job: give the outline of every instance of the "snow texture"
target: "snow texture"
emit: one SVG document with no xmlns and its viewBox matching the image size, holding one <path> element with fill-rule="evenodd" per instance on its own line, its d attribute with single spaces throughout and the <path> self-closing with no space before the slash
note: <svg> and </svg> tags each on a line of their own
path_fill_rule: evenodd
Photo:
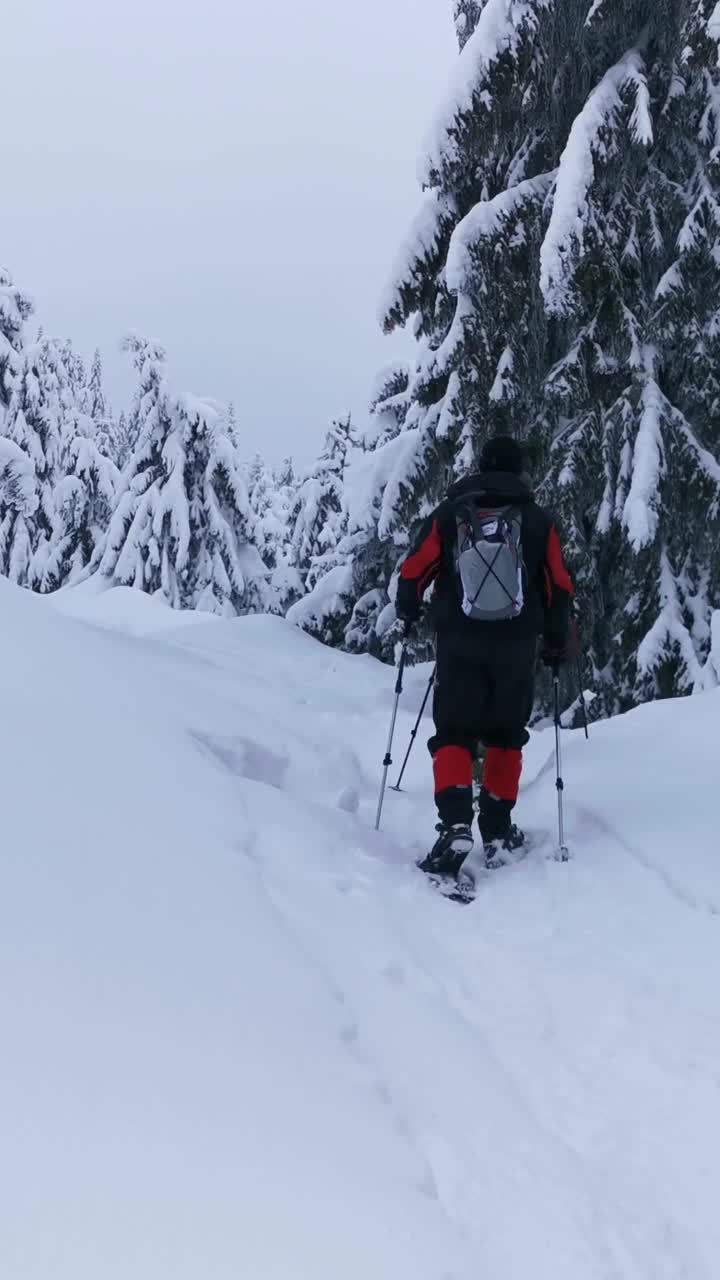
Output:
<svg viewBox="0 0 720 1280">
<path fill-rule="evenodd" d="M 351 565 L 340 564 L 335 566 L 319 579 L 311 592 L 304 596 L 289 609 L 286 616 L 288 621 L 309 631 L 320 631 L 327 620 L 345 607 L 352 592 L 353 580 Z"/>
<path fill-rule="evenodd" d="M 605 0 L 593 0 L 586 19 L 585 22 L 585 26 L 587 27 L 591 26 L 594 19 L 601 13 Z"/>
<path fill-rule="evenodd" d="M 702 683 L 703 671 L 699 663 L 691 635 L 685 623 L 675 576 L 672 571 L 667 555 L 663 553 L 660 559 L 660 577 L 659 588 L 660 610 L 651 628 L 638 647 L 637 664 L 640 673 L 652 674 L 666 661 L 672 659 L 675 649 L 681 655 L 685 687 L 688 692 L 697 685 Z"/>
<path fill-rule="evenodd" d="M 446 269 L 446 279 L 449 288 L 455 292 L 463 292 L 468 274 L 468 255 L 478 240 L 496 235 L 504 222 L 525 203 L 544 199 L 555 175 L 547 174 L 526 180 L 507 190 L 503 190 L 491 200 L 479 202 L 457 225 L 451 239 Z"/>
<path fill-rule="evenodd" d="M 638 551 L 652 542 L 658 528 L 660 495 L 659 486 L 663 465 L 662 419 L 667 410 L 667 403 L 654 379 L 648 378 L 643 389 L 640 419 L 634 449 L 632 468 L 632 481 L 623 512 L 623 522 L 634 550 Z"/>
<path fill-rule="evenodd" d="M 10 439 L 0 436 L 0 503 L 5 504 L 12 509 L 23 514 L 32 515 L 37 508 L 39 499 L 36 490 L 34 466 L 27 453 Z"/>
<path fill-rule="evenodd" d="M 709 38 L 719 44 L 718 57 L 718 62 L 720 65 L 720 0 L 718 1 L 707 23 L 707 29 Z"/>
<path fill-rule="evenodd" d="M 507 376 L 512 375 L 514 368 L 514 359 L 512 349 L 506 345 L 498 363 L 496 377 L 489 393 L 490 400 L 496 402 L 511 397 L 512 392 L 508 388 Z"/>
<path fill-rule="evenodd" d="M 490 69 L 506 51 L 517 48 L 524 28 L 533 18 L 537 7 L 547 7 L 551 0 L 540 0 L 540 4 L 522 0 L 487 0 L 472 34 L 462 49 L 453 73 L 451 83 L 426 139 L 418 174 L 422 186 L 433 186 L 434 174 L 442 169 L 444 161 L 457 158 L 455 134 L 458 119 L 472 111 Z"/>
<path fill-rule="evenodd" d="M 378 317 L 381 326 L 390 327 L 393 312 L 402 310 L 401 292 L 419 270 L 420 265 L 438 249 L 443 225 L 453 215 L 454 205 L 450 197 L 435 190 L 429 190 L 423 193 L 420 205 L 407 234 L 398 251 L 389 279 L 380 299 Z"/>
<path fill-rule="evenodd" d="M 344 498 L 348 519 L 349 534 L 377 526 L 379 537 L 384 538 L 392 532 L 396 505 L 404 485 L 411 483 L 413 471 L 418 462 L 418 452 L 422 442 L 420 428 L 407 428 L 399 435 L 374 451 L 358 455 L 348 468 Z"/>
<path fill-rule="evenodd" d="M 0 581 L 3 612 L 0 949 L 1 1075 L 0 1268 L 12 1280 L 238 1280 L 339 1280 L 530 1280 L 714 1280 L 719 1253 L 720 884 L 716 853 L 716 743 L 720 693 L 657 703 L 564 740 L 568 837 L 576 858 L 564 867 L 548 860 L 555 822 L 553 730 L 531 737 L 518 816 L 536 836 L 527 860 L 481 881 L 476 904 L 460 909 L 434 895 L 412 864 L 434 833 L 431 765 L 421 748 L 411 758 L 403 795 L 388 791 L 382 835 L 372 829 L 395 675 L 371 659 L 329 651 L 278 618 L 252 617 L 190 625 L 140 592 L 74 589 L 43 600 Z M 396 750 L 407 743 L 430 671 L 409 670 L 397 725 Z M 80 609 L 93 607 L 93 626 L 58 613 Z M 663 788 L 669 742 L 676 785 Z M 133 639 L 144 609 L 151 635 Z"/>
<path fill-rule="evenodd" d="M 648 146 L 652 141 L 653 134 L 648 91 L 643 59 L 638 50 L 631 50 L 607 72 L 574 121 L 558 168 L 551 217 L 540 255 L 541 285 L 549 313 L 562 313 L 567 309 L 570 295 L 569 272 L 570 262 L 583 251 L 587 196 L 594 180 L 596 160 L 603 162 L 609 145 L 604 136 L 607 130 L 614 131 L 622 106 L 621 92 L 630 84 L 635 90 L 635 104 L 630 123 L 631 136 L 635 142 Z"/>
</svg>

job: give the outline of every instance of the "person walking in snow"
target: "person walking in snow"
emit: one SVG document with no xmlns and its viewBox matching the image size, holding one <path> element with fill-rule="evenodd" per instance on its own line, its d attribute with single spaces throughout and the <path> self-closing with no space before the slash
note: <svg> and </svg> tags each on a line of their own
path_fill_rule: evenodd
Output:
<svg viewBox="0 0 720 1280">
<path fill-rule="evenodd" d="M 434 581 L 433 619 L 436 632 L 437 663 L 433 710 L 436 731 L 428 744 L 433 760 L 439 839 L 420 866 L 429 873 L 456 876 L 473 847 L 473 761 L 479 740 L 486 748 L 480 797 L 479 825 L 487 867 L 494 868 L 504 861 L 503 855 L 523 846 L 525 836 L 512 821 L 522 769 L 522 750 L 529 739 L 526 727 L 532 713 L 538 636 L 543 636 L 542 660 L 553 667 L 567 661 L 570 638 L 570 608 L 573 586 L 565 565 L 559 537 L 551 514 L 534 501 L 530 480 L 523 472 L 523 450 L 513 438 L 499 435 L 487 441 L 481 456 L 481 469 L 453 485 L 439 507 L 427 519 L 414 548 L 401 567 L 396 600 L 396 612 L 407 624 L 417 621 L 426 589 Z"/>
</svg>

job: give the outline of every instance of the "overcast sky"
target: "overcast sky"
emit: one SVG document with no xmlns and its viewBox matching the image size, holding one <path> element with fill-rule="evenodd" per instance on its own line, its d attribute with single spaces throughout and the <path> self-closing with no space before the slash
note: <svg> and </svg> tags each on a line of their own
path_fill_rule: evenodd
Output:
<svg viewBox="0 0 720 1280">
<path fill-rule="evenodd" d="M 100 344 L 113 400 L 122 402 L 133 386 L 117 347 L 122 332 L 135 327 L 167 346 L 172 374 L 182 388 L 236 402 L 248 454 L 259 447 L 273 460 L 290 450 L 305 461 L 319 449 L 327 419 L 348 407 L 362 413 L 375 372 L 398 353 L 398 344 L 381 336 L 376 321 L 378 295 L 419 198 L 415 175 L 418 148 L 456 56 L 450 0 L 39 0 L 7 6 L 2 21 L 4 116 L 0 259 L 36 299 L 39 320 L 49 332 L 71 337 L 84 355 Z"/>
</svg>

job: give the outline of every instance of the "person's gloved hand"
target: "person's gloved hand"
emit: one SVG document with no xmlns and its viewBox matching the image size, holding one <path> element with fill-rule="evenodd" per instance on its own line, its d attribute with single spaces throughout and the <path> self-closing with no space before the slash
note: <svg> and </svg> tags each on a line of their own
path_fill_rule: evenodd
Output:
<svg viewBox="0 0 720 1280">
<path fill-rule="evenodd" d="M 551 668 L 558 667 L 577 658 L 579 651 L 579 637 L 577 621 L 571 617 L 565 639 L 561 641 L 555 636 L 546 634 L 540 654 L 541 660 L 545 665 Z"/>
<path fill-rule="evenodd" d="M 396 612 L 399 619 L 402 622 L 408 627 L 412 627 L 418 622 L 420 615 L 420 608 L 412 609 L 412 610 L 396 608 Z"/>
<path fill-rule="evenodd" d="M 397 617 L 406 625 L 408 630 L 419 620 L 422 604 L 418 597 L 416 585 L 413 581 L 399 580 L 395 605 Z"/>
<path fill-rule="evenodd" d="M 396 610 L 397 615 L 399 619 L 403 624 L 403 631 L 404 639 L 408 640 L 414 627 L 419 619 L 419 611 L 411 616 L 400 613 Z"/>
<path fill-rule="evenodd" d="M 552 669 L 557 668 L 565 664 L 568 660 L 568 645 L 562 646 L 553 645 L 545 642 L 542 647 L 540 656 L 543 664 Z"/>
<path fill-rule="evenodd" d="M 565 637 L 561 640 L 555 635 L 545 634 L 541 651 L 541 661 L 547 667 L 564 667 L 566 662 L 573 662 L 580 652 L 580 640 L 577 620 L 571 617 Z"/>
</svg>

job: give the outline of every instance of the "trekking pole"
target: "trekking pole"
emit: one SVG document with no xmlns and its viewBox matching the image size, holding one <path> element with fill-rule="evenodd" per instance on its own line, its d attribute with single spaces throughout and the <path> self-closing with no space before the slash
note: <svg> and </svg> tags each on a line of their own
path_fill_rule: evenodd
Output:
<svg viewBox="0 0 720 1280">
<path fill-rule="evenodd" d="M 391 789 L 397 792 L 401 792 L 401 784 L 419 728 L 435 679 L 436 668 L 433 669 L 418 716 L 418 717 L 410 736 L 410 741 L 397 782 Z"/>
<path fill-rule="evenodd" d="M 557 774 L 556 784 L 558 799 L 558 831 L 559 835 L 558 852 L 560 860 L 567 861 L 570 856 L 568 848 L 565 843 L 563 802 L 564 784 L 562 773 L 561 723 L 560 714 L 560 685 L 559 664 L 555 663 L 553 667 L 553 674 L 555 717 L 556 754 Z"/>
<path fill-rule="evenodd" d="M 376 818 L 375 830 L 379 831 L 389 768 L 392 764 L 392 746 L 400 698 L 403 687 L 402 682 L 407 656 L 407 648 L 411 627 L 411 623 L 406 623 L 395 689 L 395 697 L 386 754 L 383 763 L 383 774 Z"/>
</svg>

